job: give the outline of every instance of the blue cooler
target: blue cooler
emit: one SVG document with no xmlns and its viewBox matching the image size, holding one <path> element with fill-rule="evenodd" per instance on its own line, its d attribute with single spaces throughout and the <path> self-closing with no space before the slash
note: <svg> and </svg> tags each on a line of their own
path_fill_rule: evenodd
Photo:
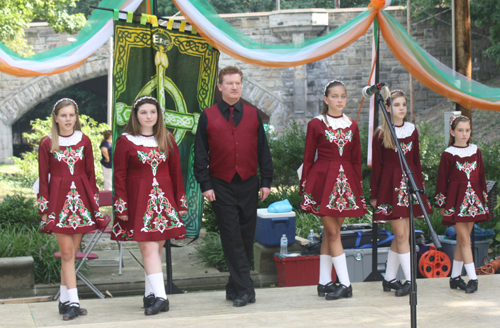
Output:
<svg viewBox="0 0 500 328">
<path fill-rule="evenodd" d="M 280 246 L 280 240 L 283 234 L 286 234 L 288 241 L 288 246 L 293 245 L 295 241 L 296 220 L 295 216 L 295 212 L 275 213 L 269 213 L 267 208 L 259 208 L 257 211 L 257 219 L 255 236 L 255 240 L 265 246 L 271 247 L 276 246 Z"/>
</svg>

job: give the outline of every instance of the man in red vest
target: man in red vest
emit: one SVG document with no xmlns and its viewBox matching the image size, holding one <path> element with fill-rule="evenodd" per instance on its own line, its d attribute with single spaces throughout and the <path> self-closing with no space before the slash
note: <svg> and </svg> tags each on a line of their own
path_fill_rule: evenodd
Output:
<svg viewBox="0 0 500 328">
<path fill-rule="evenodd" d="M 269 194 L 273 175 L 273 164 L 262 121 L 256 108 L 240 103 L 243 74 L 238 68 L 229 66 L 220 71 L 218 87 L 222 94 L 222 101 L 204 110 L 199 119 L 195 143 L 194 173 L 204 195 L 211 203 L 217 219 L 226 262 L 230 275 L 226 290 L 226 299 L 232 301 L 234 306 L 239 307 L 255 302 L 255 292 L 250 272 L 253 255 L 253 242 L 255 234 L 259 184 L 257 176 L 257 166 L 259 166 L 261 178 L 260 199 L 265 200 Z"/>
</svg>

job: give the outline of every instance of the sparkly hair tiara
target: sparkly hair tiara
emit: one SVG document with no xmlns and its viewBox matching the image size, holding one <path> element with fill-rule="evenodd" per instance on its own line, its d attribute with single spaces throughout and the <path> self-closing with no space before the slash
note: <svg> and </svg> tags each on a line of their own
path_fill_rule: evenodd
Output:
<svg viewBox="0 0 500 328">
<path fill-rule="evenodd" d="M 326 96 L 326 93 L 328 89 L 331 85 L 335 83 L 339 83 L 343 86 L 345 87 L 344 83 L 342 81 L 338 80 L 333 80 L 329 82 L 325 87 L 324 92 Z"/>
<path fill-rule="evenodd" d="M 406 98 L 406 93 L 404 91 L 397 89 L 394 90 L 392 90 L 390 94 L 391 94 L 391 97 L 394 93 L 398 92 L 402 93 Z"/>
<path fill-rule="evenodd" d="M 157 99 L 153 97 L 149 96 L 143 96 L 139 97 L 135 102 L 134 101 L 133 108 L 136 108 L 137 104 L 141 101 L 147 99 L 153 100 L 154 102 L 158 103 Z"/>
<path fill-rule="evenodd" d="M 69 98 L 61 98 L 54 104 L 52 112 L 55 114 L 56 106 L 63 101 L 70 101 L 75 107 L 77 114 L 79 110 L 77 103 L 73 100 Z"/>
<path fill-rule="evenodd" d="M 463 118 L 470 122 L 470 120 L 467 116 L 461 115 L 457 115 L 459 116 L 451 116 L 450 119 L 450 126 L 451 128 L 455 120 L 459 118 Z"/>
</svg>

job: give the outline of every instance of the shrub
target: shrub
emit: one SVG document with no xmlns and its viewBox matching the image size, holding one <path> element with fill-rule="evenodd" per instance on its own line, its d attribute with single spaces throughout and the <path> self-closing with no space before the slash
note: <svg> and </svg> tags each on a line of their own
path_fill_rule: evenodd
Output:
<svg viewBox="0 0 500 328">
<path fill-rule="evenodd" d="M 297 174 L 297 170 L 303 162 L 306 134 L 300 126 L 295 121 L 291 121 L 289 125 L 285 127 L 282 137 L 275 134 L 270 134 L 268 137 L 268 141 L 273 161 L 274 173 L 273 182 L 276 187 L 279 188 L 283 186 L 297 186 L 299 182 Z"/>
<path fill-rule="evenodd" d="M 38 213 L 38 209 L 34 198 L 28 198 L 18 194 L 12 195 L 6 195 L 2 202 L 0 204 L 0 230 L 8 229 L 11 227 L 20 227 L 25 226 L 29 228 L 33 227 L 38 228 L 41 217 Z"/>
<path fill-rule="evenodd" d="M 317 233 L 320 227 L 323 225 L 321 219 L 317 216 L 309 213 L 305 213 L 297 212 L 296 217 L 296 236 L 299 236 L 303 238 L 308 238 L 311 228 L 315 234 Z"/>
<path fill-rule="evenodd" d="M 204 198 L 203 206 L 203 210 L 202 227 L 206 229 L 207 232 L 218 232 L 219 230 L 215 213 L 213 210 L 211 202 Z"/>
<path fill-rule="evenodd" d="M 203 237 L 200 245 L 196 249 L 200 256 L 207 266 L 211 266 L 217 269 L 222 272 L 224 272 L 228 270 L 225 260 L 220 237 L 219 233 L 215 232 L 207 232 L 207 234 Z"/>
<path fill-rule="evenodd" d="M 57 241 L 54 235 L 49 235 L 39 232 L 37 227 L 21 227 L 18 226 L 7 229 L 0 229 L 0 257 L 9 257 L 32 256 L 35 264 L 35 278 L 36 282 L 51 283 L 60 281 L 60 275 L 61 263 L 59 259 L 52 255 L 59 250 Z"/>
<path fill-rule="evenodd" d="M 95 169 L 97 186 L 100 187 L 103 183 L 103 176 L 100 167 L 101 151 L 99 147 L 102 140 L 102 133 L 105 131 L 110 129 L 106 123 L 98 123 L 91 118 L 85 115 L 79 115 L 82 131 L 91 141 L 93 148 L 93 152 Z M 38 151 L 32 151 L 23 154 L 22 158 L 14 157 L 15 164 L 18 164 L 26 179 L 25 182 L 30 188 L 38 177 Z M 34 133 L 23 133 L 23 137 L 27 139 L 29 143 L 37 145 L 42 138 L 50 133 L 52 124 L 50 115 L 45 120 L 37 119 L 31 122 Z"/>
</svg>

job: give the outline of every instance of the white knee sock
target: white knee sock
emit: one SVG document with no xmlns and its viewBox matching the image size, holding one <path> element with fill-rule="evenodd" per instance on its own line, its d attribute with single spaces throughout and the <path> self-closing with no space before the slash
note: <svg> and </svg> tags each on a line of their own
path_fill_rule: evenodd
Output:
<svg viewBox="0 0 500 328">
<path fill-rule="evenodd" d="M 338 276 L 340 283 L 348 287 L 351 285 L 348 273 L 345 252 L 341 255 L 336 257 L 332 257 L 332 262 L 335 268 L 337 276 Z"/>
<path fill-rule="evenodd" d="M 59 300 L 61 303 L 65 303 L 69 301 L 69 297 L 68 293 L 67 286 L 60 285 L 60 295 Z"/>
<path fill-rule="evenodd" d="M 389 249 L 387 263 L 387 265 L 384 279 L 389 282 L 395 279 L 397 275 L 397 272 L 399 268 L 399 258 L 398 253 L 395 252 Z"/>
<path fill-rule="evenodd" d="M 319 284 L 324 285 L 325 285 L 332 281 L 332 260 L 330 255 L 320 254 L 320 269 Z"/>
<path fill-rule="evenodd" d="M 73 288 L 71 289 L 67 289 L 67 290 L 69 297 L 70 306 L 74 305 L 78 305 L 79 304 L 79 300 L 78 295 L 77 288 Z"/>
<path fill-rule="evenodd" d="M 467 274 L 471 280 L 476 280 L 477 278 L 477 276 L 475 270 L 475 265 L 473 261 L 472 263 L 466 264 L 464 264 L 464 266 L 466 270 Z"/>
<path fill-rule="evenodd" d="M 410 252 L 403 254 L 398 254 L 399 260 L 405 276 L 405 278 L 407 281 L 411 281 L 411 265 Z"/>
<path fill-rule="evenodd" d="M 462 273 L 463 263 L 464 265 L 463 261 L 461 261 L 453 260 L 451 276 L 451 278 L 456 278 L 460 276 L 461 276 Z"/>
<path fill-rule="evenodd" d="M 145 274 L 145 294 L 143 295 L 148 296 L 152 293 L 154 294 L 153 290 L 151 286 L 151 284 L 146 273 Z"/>
<path fill-rule="evenodd" d="M 165 299 L 167 299 L 164 282 L 163 273 L 164 272 L 158 272 L 160 273 L 151 274 L 147 276 L 151 285 L 152 290 L 153 290 L 155 297 L 159 297 Z"/>
</svg>

